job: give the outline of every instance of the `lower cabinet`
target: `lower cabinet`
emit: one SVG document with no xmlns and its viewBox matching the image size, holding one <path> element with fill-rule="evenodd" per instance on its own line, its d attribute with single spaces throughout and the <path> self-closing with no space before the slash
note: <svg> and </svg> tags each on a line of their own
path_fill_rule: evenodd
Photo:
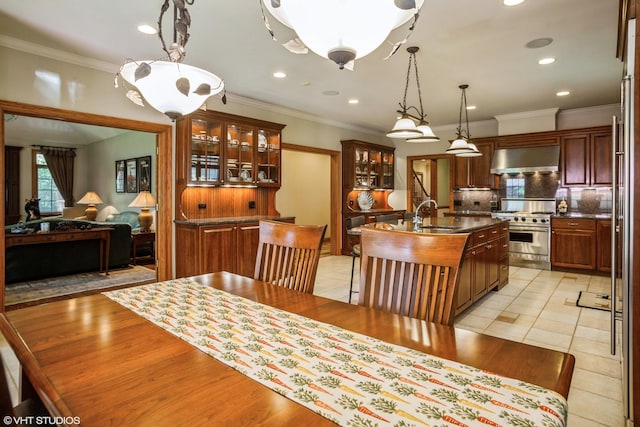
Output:
<svg viewBox="0 0 640 427">
<path fill-rule="evenodd" d="M 253 277 L 259 240 L 259 222 L 230 222 L 214 225 L 176 224 L 176 277 L 184 277 L 220 271 L 228 271 L 249 277 Z M 286 218 L 281 221 L 294 223 L 294 218 Z"/>
<path fill-rule="evenodd" d="M 481 230 L 475 231 L 470 235 L 464 259 L 460 270 L 456 301 L 456 314 L 460 313 L 491 290 L 508 282 L 508 222 L 490 227 Z"/>
<path fill-rule="evenodd" d="M 612 260 L 612 221 L 608 220 L 598 220 L 596 226 L 596 239 L 597 243 L 596 252 L 597 254 L 596 263 L 598 271 L 605 272 L 611 272 Z"/>
<path fill-rule="evenodd" d="M 552 218 L 551 255 L 551 261 L 552 267 L 558 267 L 591 270 L 596 270 L 596 219 Z"/>
</svg>

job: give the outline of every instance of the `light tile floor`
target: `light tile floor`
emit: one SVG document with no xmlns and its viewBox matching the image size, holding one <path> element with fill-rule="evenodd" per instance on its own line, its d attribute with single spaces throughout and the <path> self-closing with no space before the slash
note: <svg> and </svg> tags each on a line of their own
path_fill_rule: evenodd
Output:
<svg viewBox="0 0 640 427">
<path fill-rule="evenodd" d="M 576 302 L 580 291 L 609 293 L 609 281 L 608 277 L 511 267 L 509 284 L 497 292 L 491 292 L 455 319 L 455 326 L 461 328 L 533 345 L 571 353 L 577 358 L 568 401 L 569 407 L 568 427 L 584 427 L 599 426 L 624 427 L 620 357 L 611 355 L 609 351 L 609 312 L 577 307 Z M 321 258 L 317 275 L 314 294 L 346 302 L 348 298 L 348 290 L 352 258 L 347 256 L 331 256 Z M 354 290 L 358 287 L 358 261 L 356 261 L 356 271 L 354 275 Z M 357 294 L 353 295 L 352 303 L 357 303 Z"/>
</svg>

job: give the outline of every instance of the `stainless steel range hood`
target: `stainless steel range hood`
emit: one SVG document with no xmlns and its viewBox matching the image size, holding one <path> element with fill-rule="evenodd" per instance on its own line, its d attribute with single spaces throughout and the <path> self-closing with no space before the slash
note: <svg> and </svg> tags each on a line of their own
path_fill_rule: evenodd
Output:
<svg viewBox="0 0 640 427">
<path fill-rule="evenodd" d="M 493 158 L 490 172 L 494 174 L 501 174 L 505 173 L 509 174 L 535 172 L 557 172 L 559 163 L 560 145 L 551 145 L 548 146 L 516 148 L 496 149 Z"/>
</svg>

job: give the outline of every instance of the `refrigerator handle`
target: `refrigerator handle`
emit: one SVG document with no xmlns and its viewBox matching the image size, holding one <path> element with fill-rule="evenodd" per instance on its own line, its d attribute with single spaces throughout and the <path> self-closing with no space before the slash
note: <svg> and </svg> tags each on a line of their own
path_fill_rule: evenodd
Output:
<svg viewBox="0 0 640 427">
<path fill-rule="evenodd" d="M 618 132 L 617 117 L 613 115 L 612 132 L 612 202 L 611 213 L 612 217 L 611 238 L 611 278 L 610 317 L 610 351 L 611 355 L 616 355 L 616 307 L 616 283 L 618 271 L 617 270 L 617 256 L 616 252 L 617 244 L 617 236 L 616 232 L 617 224 L 617 207 L 618 181 L 617 179 L 618 173 L 617 167 L 618 163 L 618 153 L 617 149 L 618 143 Z"/>
</svg>

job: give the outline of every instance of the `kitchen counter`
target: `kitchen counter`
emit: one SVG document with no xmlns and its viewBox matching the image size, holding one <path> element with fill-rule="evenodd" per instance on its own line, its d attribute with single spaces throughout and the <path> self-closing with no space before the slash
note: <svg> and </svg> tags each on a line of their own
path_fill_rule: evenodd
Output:
<svg viewBox="0 0 640 427">
<path fill-rule="evenodd" d="M 571 212 L 566 214 L 556 214 L 552 215 L 552 218 L 574 218 L 591 219 L 595 219 L 610 220 L 612 217 L 611 213 L 591 214 L 575 212 Z"/>
<path fill-rule="evenodd" d="M 503 223 L 508 223 L 508 220 L 482 217 L 438 217 L 436 218 L 424 218 L 420 225 L 420 233 L 448 234 L 453 233 L 468 233 Z M 414 232 L 414 224 L 412 220 L 407 220 L 398 224 L 389 224 L 388 226 L 395 231 L 408 232 Z M 359 226 L 349 230 L 349 234 L 354 235 L 359 234 Z M 380 227 L 379 224 L 372 223 L 363 226 L 366 227 Z"/>
<path fill-rule="evenodd" d="M 183 220 L 175 220 L 174 223 L 181 225 L 201 226 L 214 225 L 219 225 L 239 223 L 247 223 L 258 222 L 261 220 L 276 220 L 293 222 L 296 218 L 292 216 L 276 216 L 259 215 L 255 216 L 224 217 Z"/>
<path fill-rule="evenodd" d="M 450 216 L 459 217 L 474 217 L 478 216 L 483 217 L 490 217 L 492 212 L 488 211 L 475 211 L 465 210 L 463 211 L 453 211 L 445 212 L 443 215 L 446 217 Z"/>
</svg>

